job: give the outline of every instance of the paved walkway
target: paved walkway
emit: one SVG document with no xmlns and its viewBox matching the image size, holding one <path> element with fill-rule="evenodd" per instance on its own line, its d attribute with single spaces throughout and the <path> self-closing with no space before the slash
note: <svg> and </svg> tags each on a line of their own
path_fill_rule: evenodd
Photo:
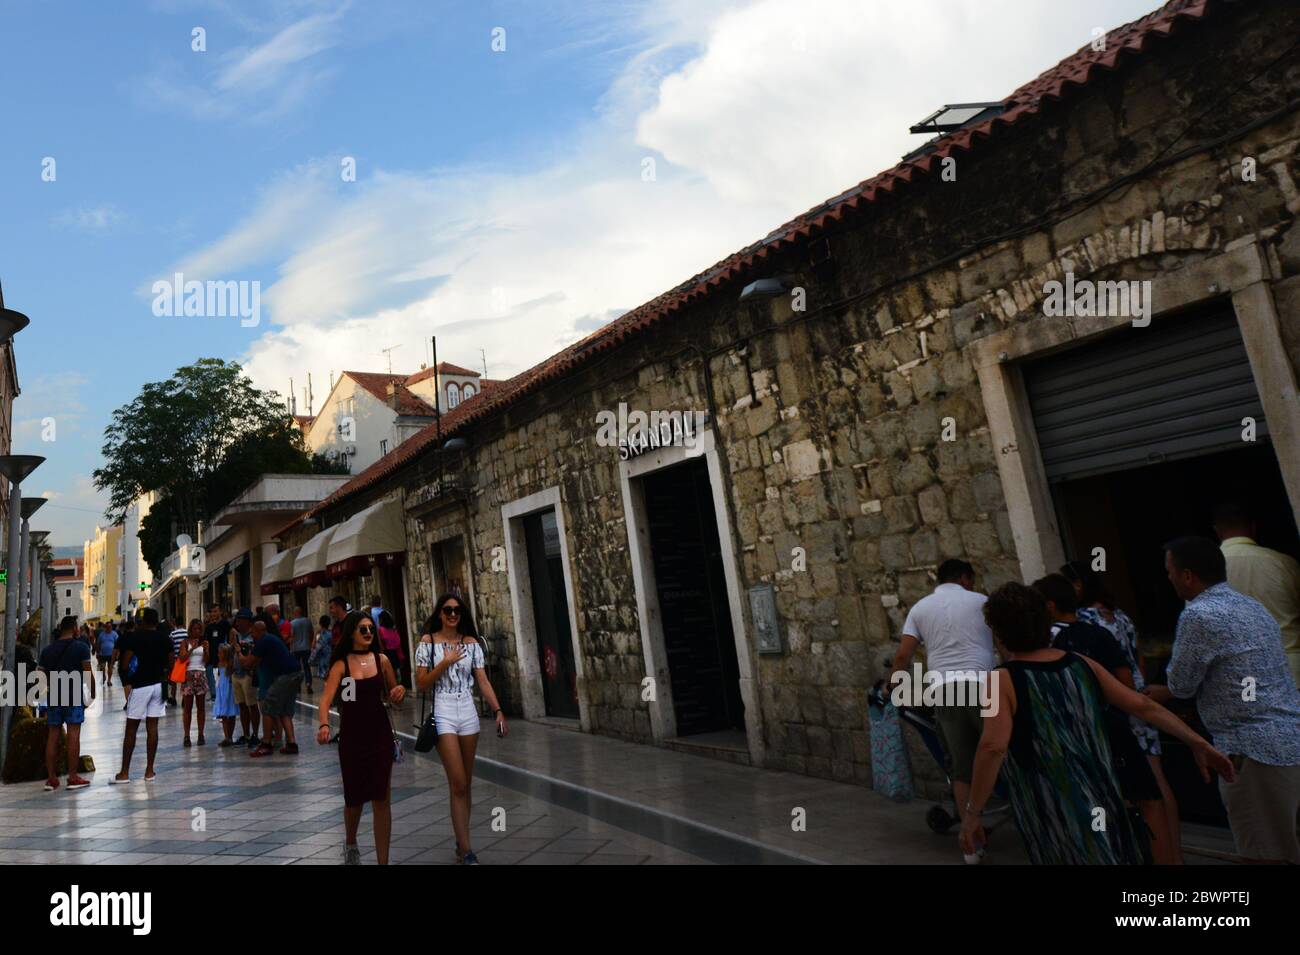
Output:
<svg viewBox="0 0 1300 955">
<path fill-rule="evenodd" d="M 0 862 L 31 864 L 341 864 L 343 839 L 341 782 L 335 746 L 319 746 L 308 735 L 299 755 L 252 760 L 243 747 L 218 748 L 220 725 L 209 720 L 206 747 L 183 748 L 181 708 L 170 708 L 161 722 L 156 782 L 144 783 L 144 731 L 142 726 L 132 767 L 133 783 L 121 788 L 107 783 L 119 767 L 124 721 L 122 689 L 114 685 L 89 712 L 83 731 L 83 752 L 93 755 L 98 769 L 88 790 L 44 792 L 40 781 L 0 787 Z M 474 845 L 482 864 L 699 864 L 706 860 L 482 779 L 474 785 Z M 440 764 L 409 752 L 404 763 L 394 767 L 392 863 L 453 864 L 454 841 L 448 817 L 446 784 Z M 358 834 L 365 864 L 375 863 L 371 822 L 367 811 Z M 492 813 L 504 809 L 505 832 L 491 831 Z M 299 730 L 310 731 L 315 719 L 299 718 Z"/>
<path fill-rule="evenodd" d="M 483 864 L 635 864 L 784 863 L 961 864 L 954 833 L 937 836 L 924 824 L 929 802 L 894 803 L 860 786 L 738 765 L 686 753 L 516 719 L 504 741 L 489 730 L 481 736 L 474 788 L 474 844 Z M 143 730 L 137 748 L 131 786 L 111 787 L 106 783 L 119 766 L 123 721 L 121 688 L 116 687 L 88 713 L 82 750 L 94 756 L 99 769 L 89 790 L 45 794 L 39 782 L 0 787 L 0 862 L 200 864 L 258 863 L 339 864 L 342 854 L 342 792 L 335 747 L 317 745 L 309 735 L 316 722 L 313 696 L 302 697 L 298 726 L 307 736 L 300 755 L 251 760 L 243 748 L 217 748 L 221 729 L 210 720 L 206 747 L 182 748 L 181 710 L 170 707 L 161 725 L 157 782 L 143 783 Z M 447 814 L 445 777 L 437 760 L 410 752 L 393 773 L 393 863 L 452 864 L 454 843 Z M 996 831 L 986 864 L 1020 864 L 1027 861 L 1014 827 L 1007 821 Z M 395 715 L 395 726 L 413 742 L 420 701 L 412 696 Z M 374 863 L 369 815 L 359 831 L 364 861 Z M 492 812 L 505 810 L 505 832 L 491 831 Z M 200 808 L 204 827 L 195 829 Z"/>
</svg>

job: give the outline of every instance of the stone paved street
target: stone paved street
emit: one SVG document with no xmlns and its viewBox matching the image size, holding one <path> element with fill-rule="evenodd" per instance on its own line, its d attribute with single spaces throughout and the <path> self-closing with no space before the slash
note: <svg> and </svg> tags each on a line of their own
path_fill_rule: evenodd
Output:
<svg viewBox="0 0 1300 955">
<path fill-rule="evenodd" d="M 181 709 L 172 707 L 161 721 L 156 782 L 144 783 L 144 731 L 142 726 L 128 787 L 107 784 L 118 768 L 124 719 L 122 689 L 115 685 L 90 710 L 83 732 L 83 752 L 93 755 L 97 769 L 89 790 L 44 792 L 40 781 L 0 787 L 0 862 L 31 864 L 341 864 L 343 843 L 342 790 L 335 747 L 304 742 L 299 756 L 251 760 L 245 748 L 219 748 L 220 726 L 210 721 L 205 747 L 182 748 Z M 687 864 L 704 862 L 697 857 L 485 781 L 474 782 L 474 845 L 483 864 Z M 454 843 L 448 817 L 445 779 L 438 762 L 408 752 L 406 762 L 393 768 L 393 864 L 452 864 Z M 367 810 L 359 835 L 365 865 L 375 863 L 370 816 Z M 506 832 L 491 832 L 492 808 L 505 809 Z M 197 809 L 205 810 L 204 830 L 195 832 L 192 822 Z M 315 721 L 300 710 L 299 727 L 307 730 Z"/>
</svg>

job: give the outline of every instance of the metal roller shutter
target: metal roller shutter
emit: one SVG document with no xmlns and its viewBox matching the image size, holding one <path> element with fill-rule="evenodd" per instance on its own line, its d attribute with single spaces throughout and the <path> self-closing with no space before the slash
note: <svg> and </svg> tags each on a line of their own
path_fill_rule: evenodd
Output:
<svg viewBox="0 0 1300 955">
<path fill-rule="evenodd" d="M 1096 344 L 1083 346 L 1026 366 L 1024 376 L 1048 481 L 1056 482 L 1242 447 L 1242 418 L 1254 417 L 1259 441 L 1268 436 L 1262 408 L 1235 317 L 1230 310 L 1200 317 L 1171 318 L 1142 329 L 1129 326 Z"/>
</svg>

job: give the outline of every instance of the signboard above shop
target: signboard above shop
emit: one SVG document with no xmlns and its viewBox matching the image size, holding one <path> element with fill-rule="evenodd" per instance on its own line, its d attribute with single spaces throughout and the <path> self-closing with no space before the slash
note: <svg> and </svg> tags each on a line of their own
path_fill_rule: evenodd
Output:
<svg viewBox="0 0 1300 955">
<path fill-rule="evenodd" d="M 634 411 L 624 414 L 624 408 L 620 408 L 618 449 L 620 460 L 626 461 L 650 451 L 673 447 L 692 448 L 697 447 L 708 421 L 707 412 L 699 411 L 644 412 Z"/>
</svg>

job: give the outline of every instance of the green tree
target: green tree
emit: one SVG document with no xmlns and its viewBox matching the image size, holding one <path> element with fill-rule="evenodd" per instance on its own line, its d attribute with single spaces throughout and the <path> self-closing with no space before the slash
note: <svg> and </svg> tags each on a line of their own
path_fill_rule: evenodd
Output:
<svg viewBox="0 0 1300 955">
<path fill-rule="evenodd" d="M 207 357 L 176 371 L 169 380 L 145 384 L 134 401 L 116 410 L 105 433 L 104 466 L 92 472 L 96 487 L 111 494 L 106 516 L 110 522 L 120 521 L 131 504 L 143 493 L 153 492 L 158 496 L 141 526 L 141 544 L 144 557 L 156 576 L 163 560 L 173 549 L 177 528 L 192 533 L 200 521 L 206 521 L 265 473 L 320 473 L 283 401 L 274 393 L 257 390 L 237 363 Z"/>
</svg>

